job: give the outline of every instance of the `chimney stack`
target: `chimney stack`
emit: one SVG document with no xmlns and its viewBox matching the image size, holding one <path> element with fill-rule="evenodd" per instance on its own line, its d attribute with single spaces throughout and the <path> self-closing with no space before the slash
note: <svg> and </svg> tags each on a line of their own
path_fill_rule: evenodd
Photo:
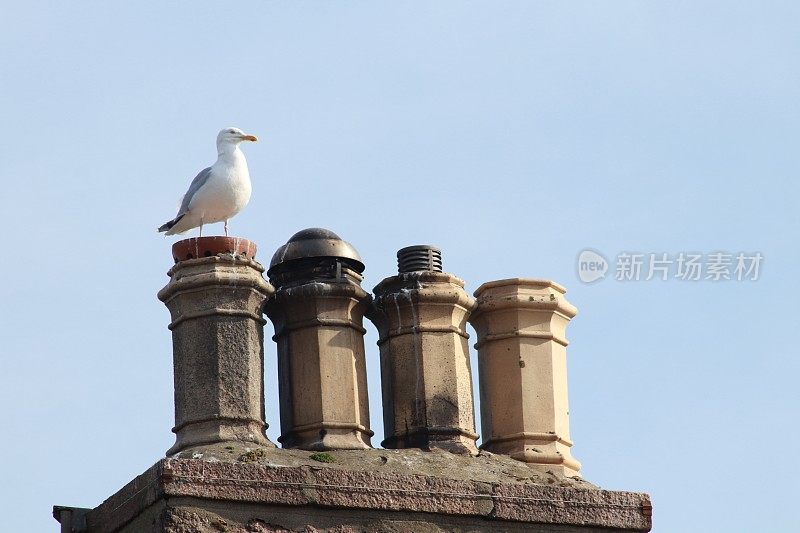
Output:
<svg viewBox="0 0 800 533">
<path fill-rule="evenodd" d="M 565 288 L 549 280 L 515 278 L 485 283 L 476 290 L 477 308 L 470 320 L 477 333 L 477 341 L 483 439 L 482 448 L 494 453 L 504 454 L 544 470 L 558 469 L 567 476 L 577 475 L 581 464 L 570 455 L 571 444 L 569 433 L 566 352 L 567 340 L 565 334 L 567 324 L 578 312 L 564 297 Z"/>
<path fill-rule="evenodd" d="M 382 445 L 387 448 L 442 449 L 461 454 L 477 454 L 471 374 L 468 346 L 468 335 L 465 330 L 466 321 L 476 302 L 463 290 L 464 282 L 451 274 L 442 272 L 441 251 L 432 246 L 411 246 L 398 251 L 399 274 L 385 279 L 374 288 L 375 298 L 370 318 L 379 330 L 385 438 Z"/>
<path fill-rule="evenodd" d="M 313 228 L 296 233 L 272 258 L 266 283 L 249 241 L 218 236 L 176 242 L 169 284 L 158 293 L 171 312 L 175 370 L 176 443 L 162 459 L 93 509 L 57 506 L 52 510 L 63 531 L 92 533 L 146 531 L 408 531 L 410 523 L 415 531 L 568 531 L 578 533 L 605 531 L 643 533 L 652 527 L 652 505 L 647 494 L 601 490 L 575 476 L 581 467 L 570 455 L 566 379 L 565 328 L 577 310 L 564 299 L 564 288 L 548 280 L 513 279 L 484 283 L 470 298 L 461 279 L 442 272 L 441 251 L 431 246 L 406 247 L 398 252 L 399 273 L 376 285 L 374 302 L 361 286 L 364 264 L 355 249 L 328 230 Z M 264 435 L 262 310 L 273 320 L 277 342 L 282 446 L 331 453 L 315 453 L 276 449 Z M 386 440 L 382 444 L 393 451 L 370 449 L 363 319 L 366 310 L 378 328 Z M 477 330 L 482 418 L 486 453 L 477 456 L 470 363 L 465 325 L 469 318 Z"/>
<path fill-rule="evenodd" d="M 363 335 L 363 316 L 372 298 L 360 287 L 364 266 L 357 251 L 333 232 L 319 228 L 310 228 L 297 233 L 283 246 L 277 250 L 271 262 L 268 275 L 277 290 L 264 307 L 276 330 L 273 339 L 277 342 L 281 424 L 281 436 L 278 440 L 284 447 L 312 450 L 357 449 L 370 448 L 370 437 L 366 368 Z"/>
<path fill-rule="evenodd" d="M 274 448 L 265 435 L 266 426 L 263 393 L 263 302 L 275 289 L 262 278 L 263 267 L 254 260 L 256 245 L 246 239 L 226 237 L 199 237 L 176 242 L 172 248 L 175 264 L 169 271 L 170 281 L 157 295 L 170 310 L 173 345 L 176 443 L 166 452 L 170 455 L 197 446 L 228 442 L 243 442 Z"/>
</svg>

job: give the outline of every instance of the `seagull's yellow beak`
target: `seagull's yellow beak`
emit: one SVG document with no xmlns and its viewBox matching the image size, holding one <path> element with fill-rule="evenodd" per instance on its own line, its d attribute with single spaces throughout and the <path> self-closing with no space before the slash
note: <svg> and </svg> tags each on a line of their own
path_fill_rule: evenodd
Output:
<svg viewBox="0 0 800 533">
<path fill-rule="evenodd" d="M 256 136 L 252 135 L 242 135 L 241 138 L 243 140 L 256 142 L 258 140 Z"/>
</svg>

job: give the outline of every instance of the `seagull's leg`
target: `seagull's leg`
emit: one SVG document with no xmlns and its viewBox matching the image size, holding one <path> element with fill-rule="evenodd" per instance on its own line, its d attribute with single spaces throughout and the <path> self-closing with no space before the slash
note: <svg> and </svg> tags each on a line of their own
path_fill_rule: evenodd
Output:
<svg viewBox="0 0 800 533">
<path fill-rule="evenodd" d="M 199 228 L 199 237 L 202 237 L 202 233 L 203 223 L 201 218 L 201 222 Z"/>
<path fill-rule="evenodd" d="M 228 234 L 228 221 L 227 218 L 224 222 L 224 227 L 225 235 L 227 238 Z"/>
</svg>

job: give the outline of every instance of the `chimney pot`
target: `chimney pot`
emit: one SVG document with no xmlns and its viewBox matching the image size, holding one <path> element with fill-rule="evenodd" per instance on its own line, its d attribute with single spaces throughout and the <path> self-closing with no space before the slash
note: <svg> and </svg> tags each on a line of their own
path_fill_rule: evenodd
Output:
<svg viewBox="0 0 800 533">
<path fill-rule="evenodd" d="M 565 299 L 565 288 L 550 280 L 515 278 L 484 283 L 475 292 L 477 307 L 469 320 L 477 332 L 477 342 L 483 440 L 481 448 L 494 453 L 504 454 L 542 470 L 559 470 L 566 476 L 578 475 L 580 463 L 572 457 L 569 427 L 566 351 L 567 342 L 565 329 L 578 310 Z"/>
<path fill-rule="evenodd" d="M 311 228 L 297 233 L 274 254 L 268 274 L 277 291 L 266 303 L 265 311 L 272 321 L 275 329 L 273 340 L 277 342 L 281 422 L 281 436 L 279 440 L 284 447 L 317 450 L 369 448 L 372 432 L 369 427 L 363 316 L 372 298 L 360 286 L 364 266 L 357 251 L 332 231 L 319 228 Z"/>
<path fill-rule="evenodd" d="M 240 238 L 223 236 L 212 236 L 208 237 L 204 237 L 184 239 L 173 244 L 172 249 L 173 258 L 175 263 L 186 260 L 214 256 L 222 254 L 232 254 L 238 256 L 254 259 L 257 248 L 255 244 L 249 240 Z"/>
<path fill-rule="evenodd" d="M 464 290 L 464 282 L 453 275 L 441 272 L 441 251 L 431 246 L 411 246 L 398 251 L 399 274 L 385 279 L 374 288 L 375 299 L 369 317 L 377 326 L 379 333 L 385 438 L 383 446 L 389 448 L 404 448 L 441 449 L 461 454 L 477 454 L 471 373 L 466 322 L 476 302 Z"/>
<path fill-rule="evenodd" d="M 256 245 L 245 239 L 230 237 L 202 237 L 183 240 L 173 244 L 173 257 L 177 262 L 169 271 L 170 281 L 157 295 L 170 310 L 173 345 L 176 444 L 166 453 L 170 455 L 194 447 L 231 441 L 250 443 L 270 447 L 274 446 L 265 435 L 266 428 L 263 389 L 263 326 L 262 309 L 264 301 L 275 289 L 262 278 L 263 267 L 254 260 Z"/>
</svg>

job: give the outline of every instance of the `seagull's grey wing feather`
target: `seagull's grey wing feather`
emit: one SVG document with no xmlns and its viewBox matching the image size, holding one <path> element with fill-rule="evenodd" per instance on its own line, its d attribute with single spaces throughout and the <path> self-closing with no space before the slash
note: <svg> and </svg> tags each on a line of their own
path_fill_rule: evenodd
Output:
<svg viewBox="0 0 800 533">
<path fill-rule="evenodd" d="M 196 193 L 209 179 L 211 172 L 211 166 L 200 171 L 196 177 L 192 181 L 182 200 L 177 216 L 180 216 L 188 212 L 190 202 Z"/>
</svg>

